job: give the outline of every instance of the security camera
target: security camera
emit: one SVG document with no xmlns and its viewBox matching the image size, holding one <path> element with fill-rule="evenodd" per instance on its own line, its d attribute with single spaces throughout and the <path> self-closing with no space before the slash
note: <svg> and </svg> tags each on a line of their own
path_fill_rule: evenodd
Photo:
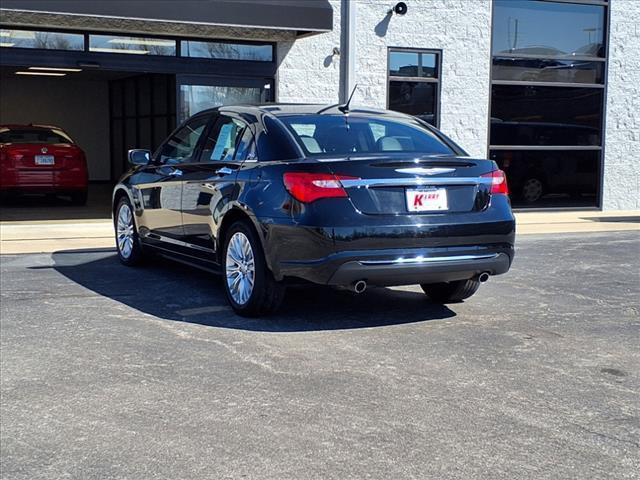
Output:
<svg viewBox="0 0 640 480">
<path fill-rule="evenodd" d="M 398 2 L 389 12 L 389 13 L 396 14 L 402 16 L 406 14 L 408 10 L 408 5 L 404 2 Z"/>
</svg>

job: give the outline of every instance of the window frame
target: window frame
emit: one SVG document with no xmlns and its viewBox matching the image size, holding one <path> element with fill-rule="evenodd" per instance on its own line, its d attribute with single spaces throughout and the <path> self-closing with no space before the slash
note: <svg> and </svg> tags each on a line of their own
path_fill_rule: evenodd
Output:
<svg viewBox="0 0 640 480">
<path fill-rule="evenodd" d="M 83 49 L 70 50 L 44 49 L 32 47 L 0 47 L 0 51 L 23 50 L 46 52 L 81 52 L 102 55 L 130 56 L 132 54 L 111 52 L 98 52 L 90 50 L 90 36 L 94 35 L 103 36 L 124 36 L 132 38 L 146 39 L 169 40 L 175 41 L 175 55 L 154 55 L 150 57 L 192 59 L 193 60 L 204 60 L 226 62 L 233 62 L 277 65 L 278 58 L 277 42 L 272 41 L 225 39 L 227 38 L 188 37 L 172 34 L 166 34 L 129 32 L 118 30 L 110 30 L 104 31 L 92 29 L 69 29 L 53 27 L 12 25 L 8 24 L 3 24 L 0 29 L 5 30 L 26 31 L 40 33 L 53 33 L 83 35 L 84 39 Z M 233 60 L 182 56 L 181 41 L 191 41 L 246 45 L 267 46 L 272 48 L 272 61 Z M 148 57 L 140 55 L 141 58 Z"/>
<path fill-rule="evenodd" d="M 604 63 L 603 82 L 600 84 L 548 82 L 501 80 L 494 80 L 494 58 L 501 57 L 568 60 L 557 56 L 516 54 L 512 55 L 503 53 L 494 55 L 493 48 L 495 14 L 496 10 L 494 0 L 492 0 L 490 49 L 489 54 L 490 75 L 489 82 L 489 99 L 487 125 L 487 143 L 486 158 L 491 158 L 491 151 L 524 151 L 528 150 L 533 151 L 580 151 L 587 150 L 599 152 L 599 158 L 596 202 L 593 207 L 515 207 L 514 210 L 530 211 L 569 210 L 601 210 L 603 202 L 606 119 L 606 112 L 608 85 L 608 75 L 610 48 L 611 14 L 611 8 L 609 0 L 529 0 L 540 3 L 564 3 L 604 7 L 603 37 L 605 57 L 581 56 L 576 56 L 574 60 L 582 60 Z M 603 89 L 603 99 L 600 110 L 600 118 L 601 130 L 600 145 L 596 146 L 518 145 L 503 145 L 491 143 L 491 134 L 493 98 L 492 91 L 494 85 L 533 86 L 561 88 L 580 88 Z"/>
<path fill-rule="evenodd" d="M 412 47 L 387 47 L 387 53 L 386 82 L 386 108 L 390 110 L 390 94 L 392 81 L 402 81 L 420 83 L 427 83 L 436 84 L 434 104 L 435 109 L 434 116 L 434 122 L 433 127 L 440 128 L 441 110 L 441 86 L 443 49 L 416 48 Z M 418 77 L 396 76 L 392 75 L 390 67 L 391 55 L 395 53 L 408 53 L 431 54 L 436 56 L 436 71 L 437 73 L 435 77 Z"/>
</svg>

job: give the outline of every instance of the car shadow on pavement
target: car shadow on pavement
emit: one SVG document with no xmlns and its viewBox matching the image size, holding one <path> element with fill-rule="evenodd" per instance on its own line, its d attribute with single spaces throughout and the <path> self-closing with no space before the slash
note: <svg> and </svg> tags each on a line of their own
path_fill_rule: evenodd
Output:
<svg viewBox="0 0 640 480">
<path fill-rule="evenodd" d="M 227 304 L 220 277 L 216 275 L 160 258 L 154 260 L 152 264 L 136 268 L 122 266 L 113 252 L 95 251 L 65 251 L 52 254 L 54 265 L 45 267 L 40 266 L 30 267 L 35 269 L 52 268 L 72 281 L 100 295 L 114 300 L 146 314 L 162 319 L 199 324 L 213 327 L 272 332 L 290 332 L 366 328 L 420 322 L 455 317 L 456 313 L 445 306 L 431 303 L 422 292 L 373 288 L 359 295 L 326 287 L 290 287 L 280 312 L 267 317 L 254 319 L 237 316 Z"/>
</svg>

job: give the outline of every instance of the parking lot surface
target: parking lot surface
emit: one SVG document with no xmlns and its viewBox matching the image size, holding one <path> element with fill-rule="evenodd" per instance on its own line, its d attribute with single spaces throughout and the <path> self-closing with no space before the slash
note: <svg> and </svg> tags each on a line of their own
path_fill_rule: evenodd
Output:
<svg viewBox="0 0 640 480">
<path fill-rule="evenodd" d="M 165 260 L 137 270 L 121 267 L 112 251 L 1 256 L 1 474 L 6 479 L 69 478 L 212 478 L 304 479 L 309 478 L 619 479 L 640 477 L 640 237 L 637 232 L 621 232 L 519 237 L 516 262 L 509 274 L 489 280 L 468 302 L 447 306 L 432 305 L 417 287 L 369 290 L 360 296 L 321 288 L 291 290 L 281 314 L 265 319 L 237 318 L 226 305 L 218 278 Z"/>
</svg>

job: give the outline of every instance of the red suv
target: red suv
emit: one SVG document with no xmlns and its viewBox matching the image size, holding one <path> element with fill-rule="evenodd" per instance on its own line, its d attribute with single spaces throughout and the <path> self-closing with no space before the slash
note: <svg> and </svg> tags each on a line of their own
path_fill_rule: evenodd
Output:
<svg viewBox="0 0 640 480">
<path fill-rule="evenodd" d="M 87 198 L 88 174 L 85 154 L 62 129 L 54 126 L 42 125 L 0 125 L 0 193 L 36 193 L 70 195 L 74 204 L 85 205 Z"/>
</svg>

